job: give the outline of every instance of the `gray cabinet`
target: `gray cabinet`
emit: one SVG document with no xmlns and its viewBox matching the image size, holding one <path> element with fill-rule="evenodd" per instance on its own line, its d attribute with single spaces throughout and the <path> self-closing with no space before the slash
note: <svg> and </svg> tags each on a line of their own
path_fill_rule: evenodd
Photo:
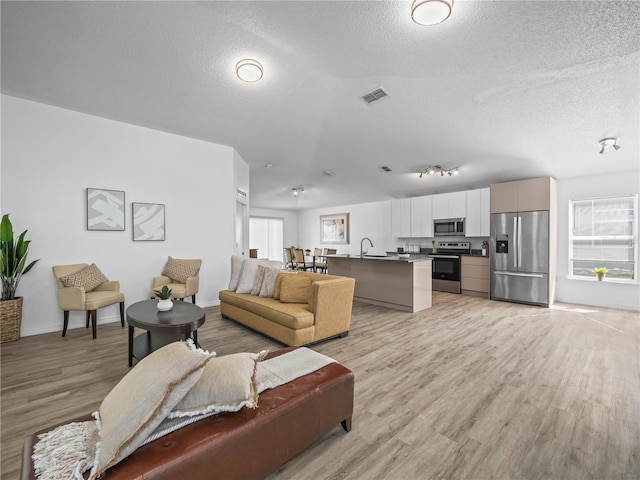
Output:
<svg viewBox="0 0 640 480">
<path fill-rule="evenodd" d="M 491 213 L 502 213 L 532 211 L 548 210 L 552 209 L 551 200 L 553 196 L 554 180 L 550 177 L 542 177 L 532 179 L 501 183 L 491 185 Z"/>
</svg>

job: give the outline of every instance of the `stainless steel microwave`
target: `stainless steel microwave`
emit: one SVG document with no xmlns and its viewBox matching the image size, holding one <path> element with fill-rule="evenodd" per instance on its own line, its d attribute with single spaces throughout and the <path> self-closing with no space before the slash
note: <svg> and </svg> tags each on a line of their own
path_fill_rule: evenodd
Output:
<svg viewBox="0 0 640 480">
<path fill-rule="evenodd" d="M 465 236 L 465 218 L 457 218 L 455 219 L 440 219 L 434 220 L 434 236 Z"/>
</svg>

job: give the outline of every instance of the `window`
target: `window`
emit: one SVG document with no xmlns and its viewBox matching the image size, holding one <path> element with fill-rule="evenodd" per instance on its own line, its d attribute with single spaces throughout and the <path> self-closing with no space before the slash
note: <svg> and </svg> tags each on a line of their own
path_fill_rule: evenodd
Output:
<svg viewBox="0 0 640 480">
<path fill-rule="evenodd" d="M 570 277 L 594 277 L 591 268 L 604 267 L 608 269 L 607 278 L 622 281 L 636 281 L 638 253 L 637 248 L 637 212 L 638 206 L 637 195 L 630 196 L 576 200 L 570 201 L 570 224 L 569 241 Z"/>
<path fill-rule="evenodd" d="M 284 222 L 282 218 L 272 218 L 250 217 L 249 222 L 249 236 L 250 248 L 254 248 L 258 250 L 258 257 L 273 260 L 283 261 L 283 232 Z"/>
</svg>

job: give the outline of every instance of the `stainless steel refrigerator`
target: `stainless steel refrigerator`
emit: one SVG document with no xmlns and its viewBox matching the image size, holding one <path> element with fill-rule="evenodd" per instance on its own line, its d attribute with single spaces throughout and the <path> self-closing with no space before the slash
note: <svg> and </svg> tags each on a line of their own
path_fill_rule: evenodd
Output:
<svg viewBox="0 0 640 480">
<path fill-rule="evenodd" d="M 491 299 L 503 300 L 545 306 L 549 306 L 549 211 L 534 211 L 533 212 L 499 213 L 491 215 L 491 253 L 490 257 L 491 275 Z"/>
</svg>

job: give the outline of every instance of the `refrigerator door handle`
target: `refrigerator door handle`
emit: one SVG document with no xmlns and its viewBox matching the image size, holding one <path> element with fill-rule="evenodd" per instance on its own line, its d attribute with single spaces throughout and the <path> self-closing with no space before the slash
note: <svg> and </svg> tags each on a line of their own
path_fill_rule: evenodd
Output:
<svg viewBox="0 0 640 480">
<path fill-rule="evenodd" d="M 497 275 L 513 276 L 524 277 L 540 278 L 544 278 L 544 274 L 526 273 L 502 272 L 504 271 L 494 271 L 493 273 Z"/>
<path fill-rule="evenodd" d="M 522 219 L 519 215 L 517 218 L 517 250 L 518 260 L 517 265 L 518 269 L 522 268 Z"/>
<path fill-rule="evenodd" d="M 518 221 L 518 217 L 513 217 L 513 233 L 512 242 L 513 246 L 512 249 L 513 251 L 514 265 L 516 269 L 519 267 L 519 260 L 518 253 L 519 249 L 517 231 Z"/>
</svg>

